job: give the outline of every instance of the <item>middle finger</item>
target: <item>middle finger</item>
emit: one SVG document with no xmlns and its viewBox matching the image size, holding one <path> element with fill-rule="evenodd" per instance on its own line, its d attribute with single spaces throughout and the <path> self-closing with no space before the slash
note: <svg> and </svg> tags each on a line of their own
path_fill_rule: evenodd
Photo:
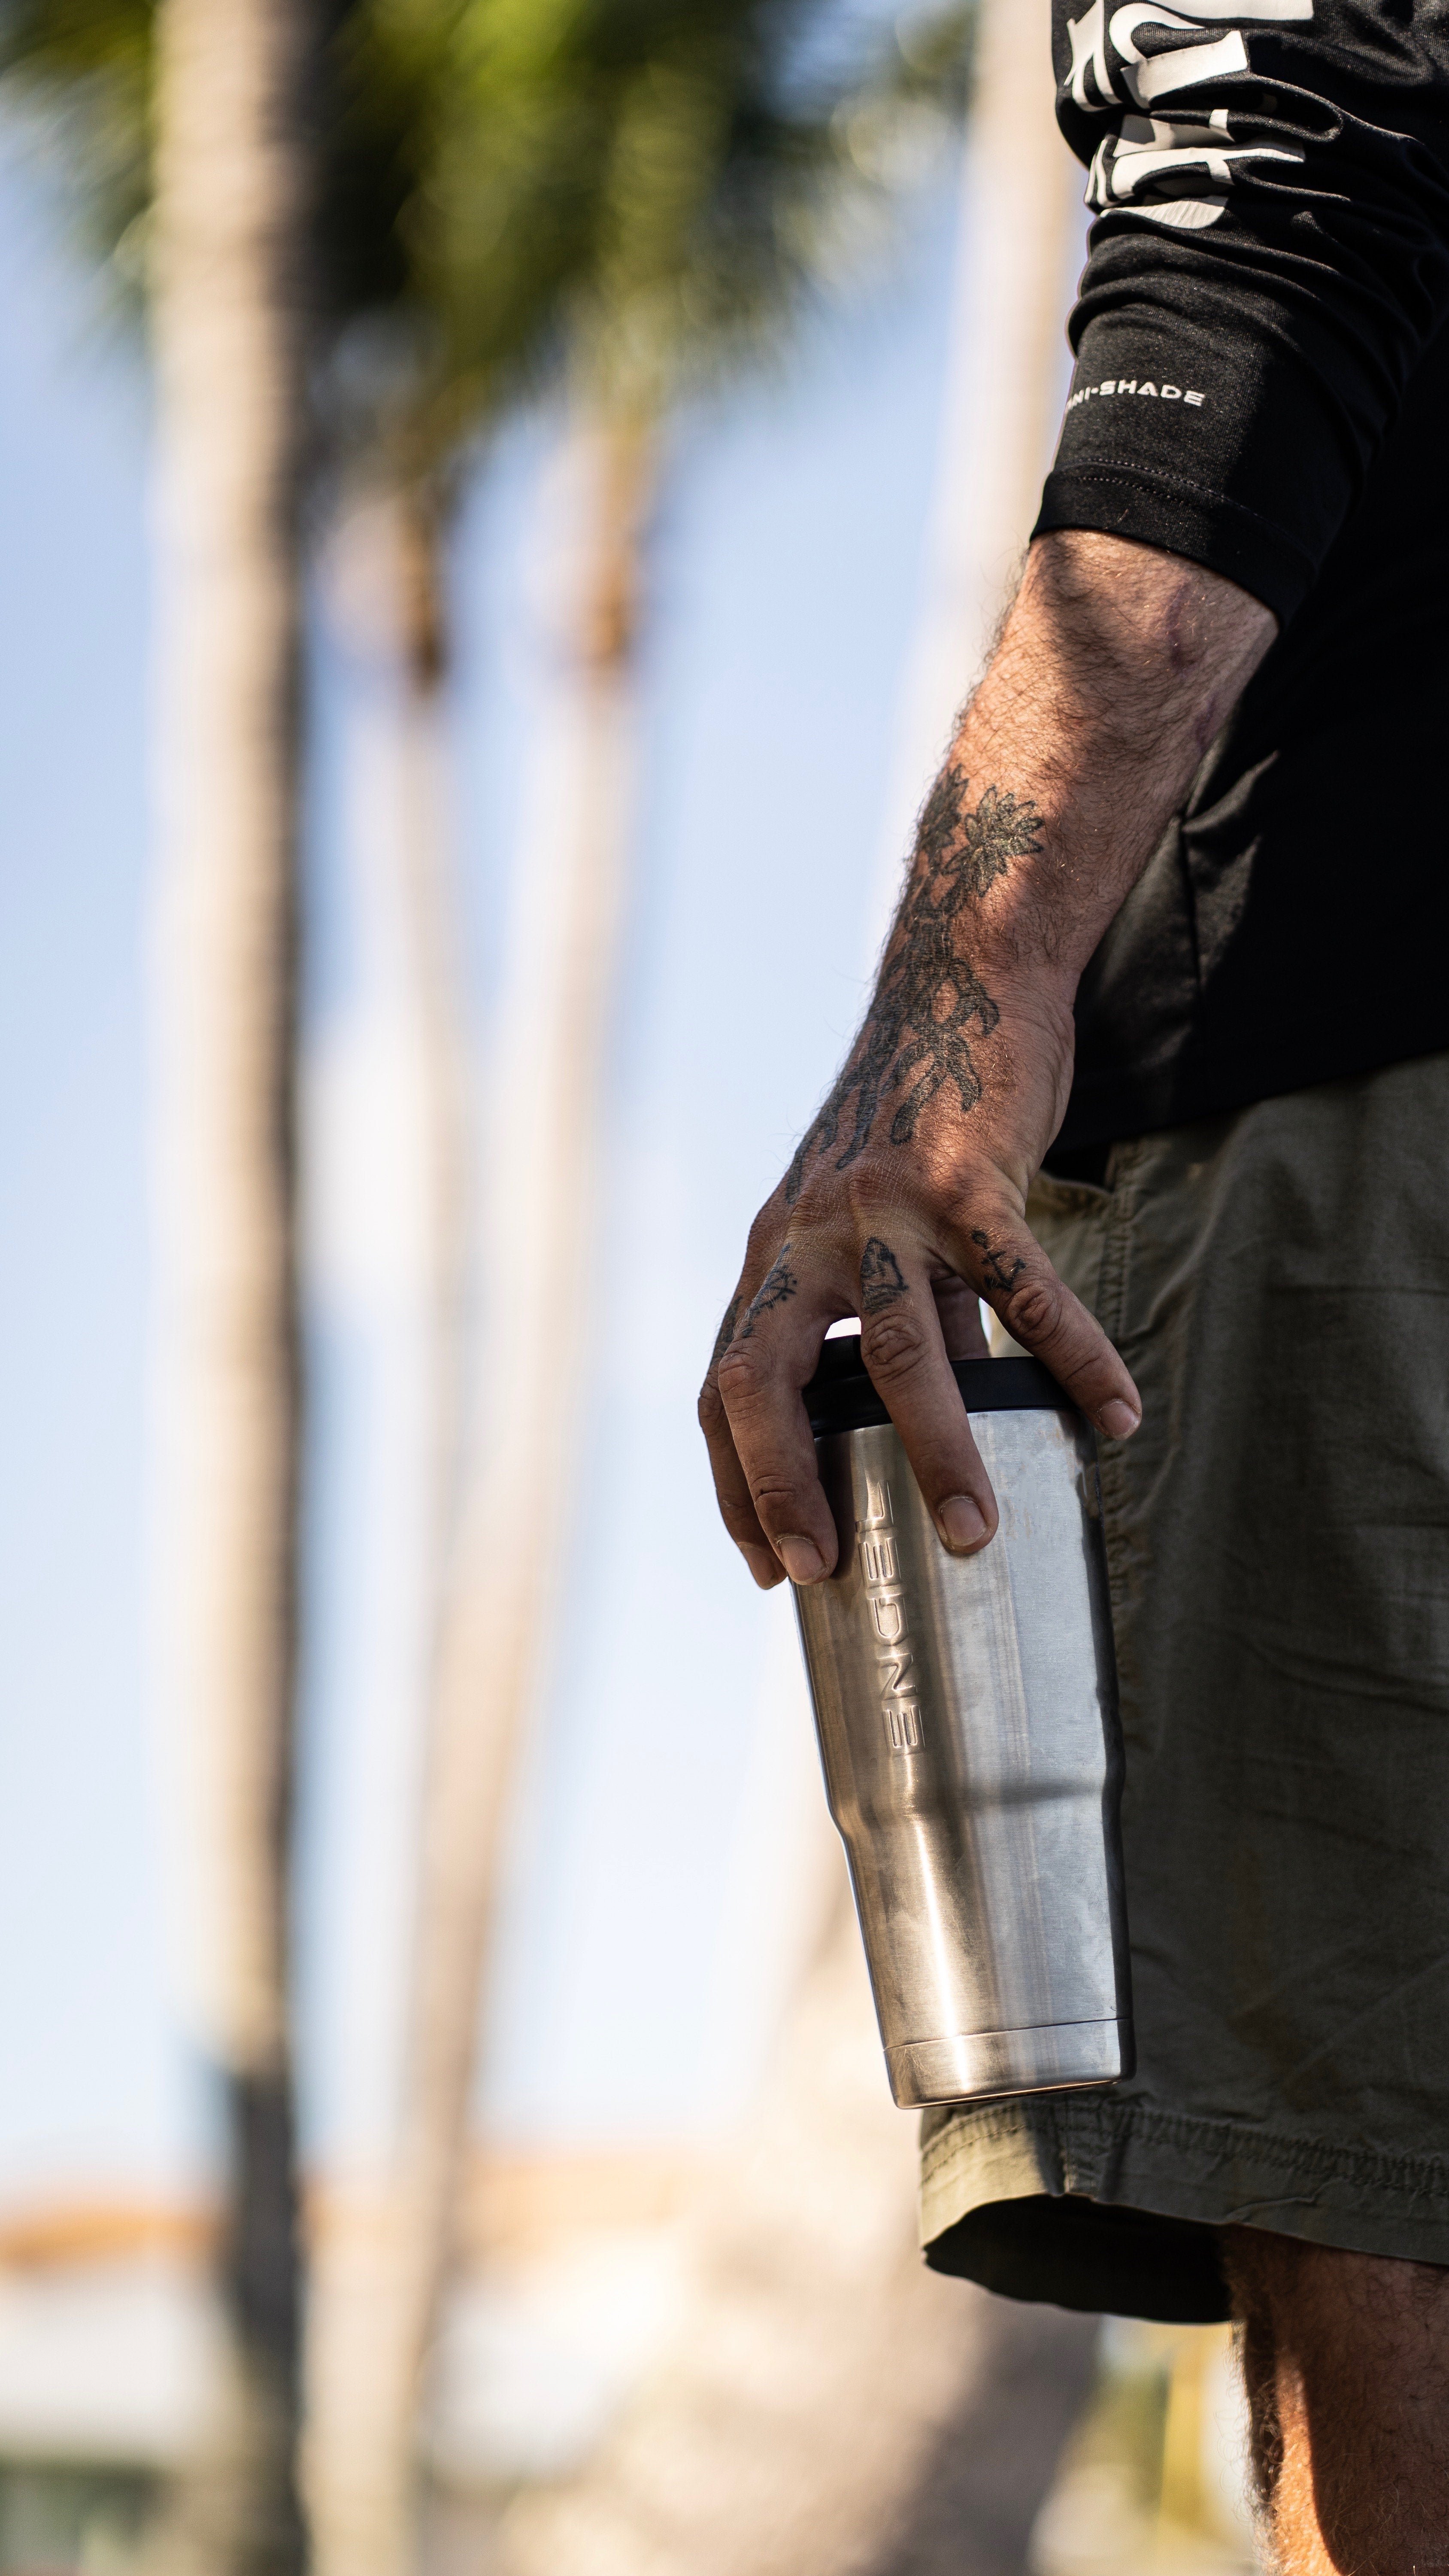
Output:
<svg viewBox="0 0 1449 2576">
<path fill-rule="evenodd" d="M 897 1245 L 874 1234 L 863 1245 L 860 1260 L 861 1355 L 877 1391 L 888 1409 L 941 1539 L 956 1554 L 970 1554 L 987 1544 L 998 1526 L 997 1506 L 951 1366 L 925 1249 L 902 1238 Z"/>
</svg>

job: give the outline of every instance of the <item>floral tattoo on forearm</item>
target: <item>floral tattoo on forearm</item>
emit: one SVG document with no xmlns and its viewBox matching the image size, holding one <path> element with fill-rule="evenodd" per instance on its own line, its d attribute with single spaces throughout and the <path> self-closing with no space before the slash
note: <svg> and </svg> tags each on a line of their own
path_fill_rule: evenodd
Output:
<svg viewBox="0 0 1449 2576">
<path fill-rule="evenodd" d="M 947 768 L 936 783 L 920 817 L 911 880 L 890 940 L 875 997 L 844 1068 L 796 1152 L 786 1182 L 787 1204 L 798 1196 L 808 1160 L 837 1146 L 849 1103 L 852 1123 L 834 1167 L 844 1170 L 865 1150 L 884 1099 L 900 1095 L 887 1133 L 895 1146 L 911 1142 L 922 1110 L 945 1086 L 953 1086 L 964 1113 L 980 1099 L 982 1087 L 969 1035 L 989 1036 L 999 1022 L 1000 1010 L 958 945 L 962 916 L 1018 858 L 1040 853 L 1042 819 L 1033 801 L 991 785 L 968 810 L 969 779 Z"/>
</svg>

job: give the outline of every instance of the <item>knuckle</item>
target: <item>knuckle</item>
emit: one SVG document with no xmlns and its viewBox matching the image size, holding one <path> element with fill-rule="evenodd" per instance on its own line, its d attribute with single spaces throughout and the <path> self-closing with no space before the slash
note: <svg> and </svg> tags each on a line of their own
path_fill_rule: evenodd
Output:
<svg viewBox="0 0 1449 2576">
<path fill-rule="evenodd" d="M 876 1318 L 862 1318 L 861 1355 L 874 1382 L 894 1385 L 913 1375 L 926 1360 L 929 1346 L 926 1333 L 918 1318 L 899 1309 Z"/>
<path fill-rule="evenodd" d="M 763 1392 L 767 1381 L 767 1373 L 757 1352 L 748 1342 L 733 1344 L 720 1362 L 716 1377 L 717 1391 L 727 1412 L 732 1405 L 746 1404 Z"/>
<path fill-rule="evenodd" d="M 727 1421 L 724 1405 L 715 1378 L 711 1377 L 705 1381 L 698 1398 L 697 1415 L 699 1425 L 707 1441 L 726 1431 Z"/>
<path fill-rule="evenodd" d="M 1024 1281 L 1003 1301 L 1002 1317 L 1015 1338 L 1030 1342 L 1050 1339 L 1060 1327 L 1063 1314 L 1063 1299 L 1059 1287 L 1052 1280 L 1036 1278 Z"/>
<path fill-rule="evenodd" d="M 750 1478 L 750 1492 L 758 1513 L 767 1526 L 772 1521 L 778 1526 L 786 1526 L 781 1517 L 784 1512 L 794 1513 L 798 1519 L 804 1491 L 796 1481 L 779 1473 L 766 1470 Z"/>
</svg>

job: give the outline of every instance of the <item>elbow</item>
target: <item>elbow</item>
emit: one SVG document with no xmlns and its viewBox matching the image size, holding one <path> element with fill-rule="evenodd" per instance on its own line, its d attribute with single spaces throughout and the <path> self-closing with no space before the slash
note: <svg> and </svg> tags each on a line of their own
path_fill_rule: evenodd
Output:
<svg viewBox="0 0 1449 2576">
<path fill-rule="evenodd" d="M 1021 598 L 1051 627 L 1064 662 L 1090 700 L 1130 723 L 1158 721 L 1170 708 L 1185 715 L 1206 750 L 1278 629 L 1272 611 L 1225 576 L 1154 545 L 1093 530 L 1060 530 L 1034 540 Z"/>
</svg>

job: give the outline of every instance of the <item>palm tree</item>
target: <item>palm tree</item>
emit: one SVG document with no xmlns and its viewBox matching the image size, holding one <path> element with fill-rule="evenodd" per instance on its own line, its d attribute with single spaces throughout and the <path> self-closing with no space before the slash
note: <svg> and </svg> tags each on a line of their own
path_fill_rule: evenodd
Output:
<svg viewBox="0 0 1449 2576">
<path fill-rule="evenodd" d="M 157 670 L 160 1333 L 166 1478 L 160 1583 L 173 1717 L 198 1778 L 199 2018 L 224 2101 L 231 2177 L 221 2267 L 239 2382 L 232 2421 L 244 2430 L 240 2468 L 216 2556 L 237 2569 L 298 2569 L 305 2555 L 294 2482 L 299 2356 L 289 1975 L 289 1829 L 298 1619 L 296 1553 L 301 1437 L 293 1081 L 297 980 L 297 784 L 300 740 L 301 518 L 306 440 L 307 294 L 316 170 L 310 115 L 317 13 L 296 0 L 161 0 L 156 25 L 154 231 L 149 270 L 157 386 L 161 613 Z"/>
<path fill-rule="evenodd" d="M 550 1567 L 550 1474 L 563 1454 L 574 1327 L 570 1238 L 592 1166 L 592 1114 L 621 896 L 629 666 L 654 425 L 702 361 L 749 340 L 808 272 L 824 202 L 850 162 L 841 77 L 786 89 L 804 0 L 648 0 L 632 9 L 562 0 L 314 0 L 88 0 L 0 0 L 0 68 L 69 118 L 94 229 L 153 297 L 171 550 L 162 710 L 166 1350 L 172 1450 L 167 1636 L 190 1746 L 207 1774 L 205 2012 L 234 2119 L 226 2276 L 243 2378 L 271 2392 L 277 2461 L 289 2461 L 296 2405 L 294 2188 L 287 2033 L 287 1858 L 299 1439 L 293 1147 L 298 602 L 309 358 L 327 437 L 309 459 L 383 491 L 401 530 L 400 633 L 420 721 L 427 721 L 447 666 L 441 554 L 463 461 L 530 375 L 565 366 L 597 474 L 591 569 L 574 609 L 578 802 L 540 876 L 556 909 L 519 991 L 544 1071 L 534 1102 L 543 1185 L 518 1201 L 525 1234 L 511 1325 L 532 1330 L 492 1460 L 470 1492 L 442 1611 L 413 2014 L 414 2060 L 373 2400 L 352 2421 L 400 2497 L 413 2392 L 442 2269 L 473 2054 L 499 1833 Z M 437 1240 L 460 1241 L 457 1047 L 437 1011 Z M 436 855 L 422 852 L 419 956 L 440 959 Z M 457 1254 L 440 1264 L 437 1331 L 456 1340 Z M 905 87 L 898 63 L 874 95 Z"/>
<path fill-rule="evenodd" d="M 296 2191 L 289 2033 L 289 1847 L 297 1612 L 296 1515 L 301 1448 L 294 1108 L 302 500 L 319 458 L 305 404 L 308 364 L 362 318 L 391 337 L 369 406 L 341 364 L 330 405 L 334 457 L 369 447 L 400 506 L 408 569 L 402 625 L 413 684 L 424 712 L 442 675 L 439 544 L 456 450 L 468 427 L 500 406 L 590 237 L 591 199 L 553 128 L 490 210 L 505 215 L 507 254 L 481 252 L 473 166 L 479 119 L 510 144 L 520 82 L 475 12 L 232 0 L 3 0 L 0 74 L 63 128 L 93 238 L 148 300 L 158 375 L 163 609 L 158 697 L 159 1346 L 165 1483 L 158 1585 L 160 1649 L 178 1761 L 187 1773 L 187 1969 L 192 2021 L 220 2082 L 228 2164 L 219 2284 L 230 2330 L 229 2406 L 204 2477 L 186 2490 L 194 2546 L 219 2565 L 293 2567 L 302 2553 L 292 2471 L 299 2393 Z M 445 258 L 409 256 L 401 217 L 444 160 L 454 175 Z M 439 1076 L 438 1196 L 457 1190 L 447 1081 Z M 608 90 L 581 120 L 607 158 Z M 577 78 L 559 113 L 579 123 Z"/>
<path fill-rule="evenodd" d="M 562 649 L 545 768 L 530 812 L 530 864 L 498 1045 L 489 1167 L 492 1254 L 484 1304 L 485 1422 L 465 1489 L 439 1621 L 402 2132 L 391 2187 L 338 2262 L 336 2294 L 320 2306 L 319 2418 L 312 2447 L 321 2565 L 390 2571 L 406 2563 L 413 2408 L 448 2256 L 509 1792 L 551 1609 L 580 1375 L 581 1317 L 611 993 L 627 887 L 634 645 L 659 426 L 669 405 L 739 355 L 770 344 L 829 244 L 862 129 L 914 91 L 937 90 L 962 48 L 959 14 L 907 65 L 904 55 L 788 91 L 808 11 L 780 0 L 655 1 L 645 8 L 507 16 L 495 6 L 464 7 L 424 201 L 410 230 L 432 327 L 411 314 L 372 463 L 389 460 L 415 531 L 414 565 L 444 530 L 459 444 L 491 421 L 499 374 L 478 357 L 516 292 L 507 266 L 479 268 L 478 245 L 520 244 L 534 261 L 575 234 L 587 251 L 558 305 L 558 356 L 570 414 L 571 579 L 555 620 Z M 420 707 L 440 675 L 431 608 L 411 657 Z M 438 1211 L 435 1240 L 461 1235 L 457 1209 Z M 413 579 L 413 601 L 437 600 L 437 575 Z M 365 2347 L 352 2327 L 364 2303 L 372 2321 Z"/>
</svg>

